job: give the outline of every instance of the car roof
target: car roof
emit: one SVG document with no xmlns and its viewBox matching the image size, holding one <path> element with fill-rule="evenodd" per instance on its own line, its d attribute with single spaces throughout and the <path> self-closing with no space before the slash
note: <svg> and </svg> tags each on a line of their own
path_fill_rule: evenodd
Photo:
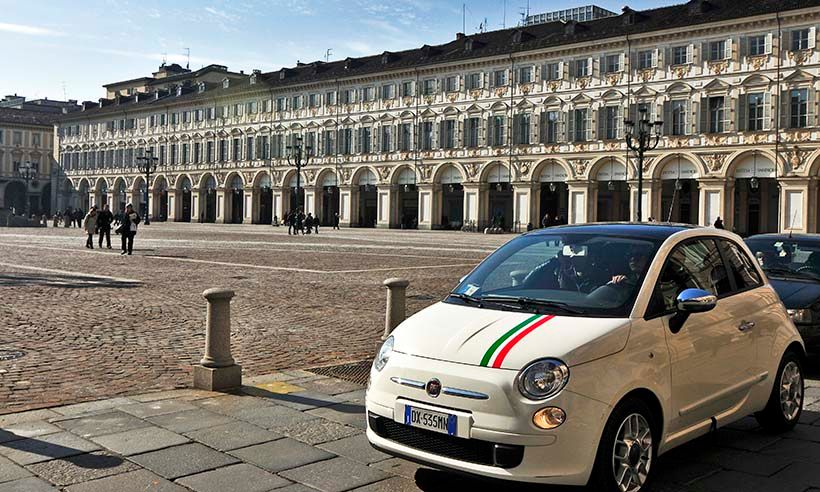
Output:
<svg viewBox="0 0 820 492">
<path fill-rule="evenodd" d="M 657 241 L 664 240 L 676 233 L 683 231 L 704 228 L 696 225 L 675 223 L 647 222 L 602 222 L 596 223 L 580 224 L 557 226 L 541 229 L 528 233 L 528 235 L 562 234 L 567 233 L 594 234 L 608 236 L 624 236 Z"/>
</svg>

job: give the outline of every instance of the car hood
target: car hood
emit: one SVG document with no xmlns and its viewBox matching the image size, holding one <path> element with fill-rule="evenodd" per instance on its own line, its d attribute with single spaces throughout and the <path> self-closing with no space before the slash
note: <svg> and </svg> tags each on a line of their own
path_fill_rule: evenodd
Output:
<svg viewBox="0 0 820 492">
<path fill-rule="evenodd" d="M 535 359 L 547 357 L 557 358 L 572 366 L 610 355 L 623 349 L 627 343 L 631 322 L 627 319 L 555 316 L 485 309 L 440 302 L 425 309 L 404 321 L 395 331 L 394 351 L 422 357 L 479 366 L 497 367 L 503 369 L 519 370 Z"/>
<path fill-rule="evenodd" d="M 820 298 L 820 283 L 796 279 L 787 279 L 769 278 L 770 282 L 784 304 L 789 309 L 796 309 L 809 307 Z"/>
</svg>

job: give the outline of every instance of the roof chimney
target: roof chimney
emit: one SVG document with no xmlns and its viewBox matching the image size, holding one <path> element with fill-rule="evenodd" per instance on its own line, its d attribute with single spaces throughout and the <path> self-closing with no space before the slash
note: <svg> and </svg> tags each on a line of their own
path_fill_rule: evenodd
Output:
<svg viewBox="0 0 820 492">
<path fill-rule="evenodd" d="M 465 34 L 461 32 L 457 32 L 456 35 L 456 40 L 460 40 L 464 38 L 465 36 Z"/>
</svg>

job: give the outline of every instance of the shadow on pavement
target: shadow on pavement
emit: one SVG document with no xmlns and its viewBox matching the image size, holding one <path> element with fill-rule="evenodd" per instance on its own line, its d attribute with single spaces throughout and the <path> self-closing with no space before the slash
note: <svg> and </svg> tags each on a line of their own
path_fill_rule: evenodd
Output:
<svg viewBox="0 0 820 492">
<path fill-rule="evenodd" d="M 64 446 L 35 438 L 26 438 L 5 430 L 0 429 L 0 446 L 19 451 L 70 462 L 79 467 L 89 469 L 98 469 L 111 468 L 121 465 L 125 460 L 115 456 L 96 454 L 90 454 L 86 451 Z"/>
<path fill-rule="evenodd" d="M 8 286 L 13 287 L 38 286 L 68 288 L 132 288 L 141 286 L 141 282 L 132 282 L 89 276 L 46 274 L 0 274 L 0 287 Z"/>
</svg>

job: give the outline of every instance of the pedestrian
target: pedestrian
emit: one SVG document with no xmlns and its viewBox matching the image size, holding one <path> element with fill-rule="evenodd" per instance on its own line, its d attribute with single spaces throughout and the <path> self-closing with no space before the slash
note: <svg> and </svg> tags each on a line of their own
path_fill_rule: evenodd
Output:
<svg viewBox="0 0 820 492">
<path fill-rule="evenodd" d="M 83 209 L 79 209 L 76 211 L 75 218 L 75 224 L 77 228 L 78 228 L 82 227 L 82 223 L 85 216 L 85 213 Z"/>
<path fill-rule="evenodd" d="M 551 216 L 547 212 L 542 219 L 541 224 L 542 228 L 546 228 L 551 226 L 552 225 L 552 221 Z"/>
<path fill-rule="evenodd" d="M 102 248 L 103 244 L 103 239 L 105 236 L 107 247 L 107 249 L 111 249 L 111 240 L 110 235 L 111 229 L 111 225 L 114 219 L 113 214 L 110 212 L 108 204 L 104 204 L 101 211 L 98 213 L 97 220 L 97 225 L 99 236 L 99 247 Z"/>
<path fill-rule="evenodd" d="M 713 225 L 714 225 L 714 228 L 719 229 L 725 229 L 724 224 L 720 216 L 718 216 Z"/>
<path fill-rule="evenodd" d="M 313 224 L 314 220 L 311 213 L 309 212 L 305 218 L 304 223 L 304 227 L 303 234 L 311 234 L 313 228 Z"/>
<path fill-rule="evenodd" d="M 96 231 L 97 227 L 97 218 L 96 207 L 92 206 L 87 215 L 84 217 L 83 224 L 84 229 L 87 234 L 86 248 L 93 249 L 93 236 Z"/>
<path fill-rule="evenodd" d="M 334 212 L 333 223 L 333 229 L 338 230 L 340 229 L 340 217 L 338 212 Z"/>
<path fill-rule="evenodd" d="M 71 208 L 72 207 L 67 207 L 64 214 L 63 215 L 63 225 L 66 229 L 72 225 L 73 217 L 73 212 Z"/>
<path fill-rule="evenodd" d="M 291 235 L 295 226 L 292 213 L 288 211 L 289 212 L 285 212 L 284 217 L 284 222 L 288 227 L 288 235 Z"/>
<path fill-rule="evenodd" d="M 305 215 L 301 209 L 298 209 L 296 213 L 296 220 L 295 229 L 294 233 L 298 235 L 299 232 L 301 232 L 303 236 L 305 233 L 304 229 L 304 225 Z"/>
<path fill-rule="evenodd" d="M 279 225 L 279 221 L 278 216 L 274 215 L 273 217 L 272 224 L 273 226 L 278 227 Z"/>
<path fill-rule="evenodd" d="M 313 220 L 314 231 L 317 235 L 319 232 L 319 230 L 320 220 L 318 216 L 315 216 Z"/>
<path fill-rule="evenodd" d="M 141 219 L 130 202 L 126 207 L 119 230 L 121 231 L 122 243 L 122 250 L 121 255 L 132 255 L 134 238 L 137 232 L 138 224 L 140 223 Z"/>
</svg>

